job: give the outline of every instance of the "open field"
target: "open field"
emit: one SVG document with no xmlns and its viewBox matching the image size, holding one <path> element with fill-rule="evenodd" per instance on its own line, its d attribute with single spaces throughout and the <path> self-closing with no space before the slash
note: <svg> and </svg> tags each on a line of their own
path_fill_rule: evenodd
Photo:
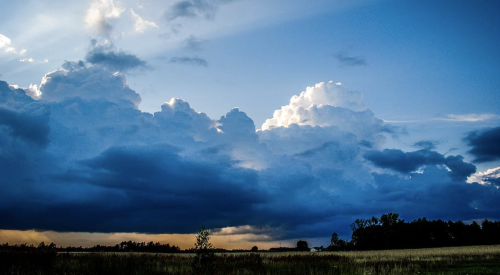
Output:
<svg viewBox="0 0 500 275">
<path fill-rule="evenodd" d="M 403 250 L 346 252 L 272 252 L 250 253 L 225 253 L 219 254 L 205 263 L 200 265 L 194 264 L 194 256 L 187 254 L 120 253 L 59 253 L 48 251 L 33 251 L 29 252 L 11 251 L 0 251 L 0 274 L 160 274 L 500 274 L 500 245 L 493 246 L 481 246 Z"/>
</svg>

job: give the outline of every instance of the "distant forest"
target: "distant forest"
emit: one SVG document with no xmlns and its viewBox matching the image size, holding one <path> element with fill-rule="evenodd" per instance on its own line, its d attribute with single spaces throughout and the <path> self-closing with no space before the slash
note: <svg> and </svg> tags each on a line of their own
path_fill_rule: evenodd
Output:
<svg viewBox="0 0 500 275">
<path fill-rule="evenodd" d="M 380 218 L 374 217 L 370 219 L 358 219 L 351 224 L 352 236 L 350 241 L 341 240 L 336 233 L 332 233 L 331 243 L 327 249 L 332 251 L 339 250 L 373 250 L 392 249 L 423 248 L 456 246 L 483 245 L 500 244 L 500 221 L 495 222 L 487 220 L 482 221 L 480 225 L 475 221 L 467 225 L 461 221 L 453 222 L 454 221 L 430 220 L 422 218 L 409 222 L 399 219 L 399 215 L 394 213 L 383 214 Z"/>
<path fill-rule="evenodd" d="M 350 241 L 340 239 L 337 233 L 333 233 L 330 244 L 326 247 L 315 247 L 316 251 L 374 250 L 424 248 L 455 246 L 484 245 L 500 244 L 500 221 L 490 221 L 486 219 L 479 224 L 475 221 L 469 224 L 458 221 L 429 220 L 422 218 L 409 222 L 399 219 L 399 215 L 394 213 L 383 214 L 380 218 L 374 217 L 367 219 L 357 219 L 351 225 L 352 235 Z M 92 247 L 59 247 L 53 243 L 47 244 L 43 242 L 38 245 L 18 244 L 11 245 L 7 243 L 0 245 L 0 250 L 21 251 L 31 250 L 44 251 L 75 252 L 141 252 L 164 253 L 192 253 L 196 252 L 194 248 L 181 250 L 178 246 L 156 242 L 142 242 L 124 241 L 118 244 L 111 246 L 96 245 Z M 307 242 L 300 240 L 295 248 L 282 247 L 269 249 L 269 251 L 310 251 Z M 241 249 L 232 251 L 262 251 L 255 246 L 250 250 Z M 213 252 L 224 252 L 229 251 L 217 247 Z"/>
</svg>

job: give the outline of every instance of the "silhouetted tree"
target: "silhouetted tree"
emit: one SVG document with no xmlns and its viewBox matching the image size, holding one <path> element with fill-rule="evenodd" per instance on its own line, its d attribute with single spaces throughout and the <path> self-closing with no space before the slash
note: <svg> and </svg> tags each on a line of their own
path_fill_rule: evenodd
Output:
<svg viewBox="0 0 500 275">
<path fill-rule="evenodd" d="M 210 232 L 208 228 L 207 230 L 203 224 L 196 236 L 196 242 L 194 247 L 196 255 L 193 262 L 195 270 L 199 271 L 202 270 L 207 271 L 209 265 L 213 260 L 215 255 L 213 250 L 214 248 L 210 241 L 210 236 L 209 238 Z"/>
<path fill-rule="evenodd" d="M 297 242 L 297 246 L 296 249 L 300 251 L 309 251 L 308 243 L 306 241 L 300 240 Z"/>
<path fill-rule="evenodd" d="M 332 235 L 330 245 L 326 248 L 331 251 L 346 250 L 347 248 L 348 243 L 344 240 L 340 239 L 337 233 L 335 231 Z"/>
</svg>

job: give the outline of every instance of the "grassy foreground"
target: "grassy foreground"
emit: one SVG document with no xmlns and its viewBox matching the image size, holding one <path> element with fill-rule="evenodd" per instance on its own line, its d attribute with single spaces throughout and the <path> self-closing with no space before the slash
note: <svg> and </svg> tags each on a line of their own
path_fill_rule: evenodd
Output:
<svg viewBox="0 0 500 275">
<path fill-rule="evenodd" d="M 493 246 L 481 246 L 402 250 L 347 252 L 327 252 L 311 253 L 307 252 L 277 253 L 227 253 L 219 254 L 203 265 L 194 264 L 193 255 L 179 254 L 125 253 L 60 253 L 48 251 L 33 251 L 29 252 L 13 251 L 0 251 L 0 274 L 138 274 L 296 274 L 500 274 L 500 245 Z"/>
</svg>

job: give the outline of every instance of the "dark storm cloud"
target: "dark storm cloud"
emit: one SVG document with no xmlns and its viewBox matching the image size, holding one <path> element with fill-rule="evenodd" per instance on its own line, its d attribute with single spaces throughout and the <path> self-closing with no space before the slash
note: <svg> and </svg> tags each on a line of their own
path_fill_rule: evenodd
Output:
<svg viewBox="0 0 500 275">
<path fill-rule="evenodd" d="M 198 57 L 190 57 L 184 56 L 182 57 L 172 57 L 169 61 L 169 63 L 175 63 L 188 65 L 192 65 L 199 66 L 208 67 L 208 63 L 205 59 Z"/>
<path fill-rule="evenodd" d="M 489 130 L 470 132 L 464 140 L 466 141 L 468 145 L 472 147 L 472 149 L 467 151 L 475 157 L 474 162 L 482 163 L 491 161 L 500 160 L 500 127 L 496 128 L 488 129 Z"/>
<path fill-rule="evenodd" d="M 48 116 L 43 114 L 38 116 L 34 116 L 30 114 L 21 113 L 11 110 L 4 108 L 0 105 L 0 131 L 7 130 L 12 136 L 17 137 L 36 144 L 40 146 L 45 146 L 49 142 L 48 138 L 49 130 L 48 120 Z"/>
<path fill-rule="evenodd" d="M 335 59 L 339 62 L 340 65 L 345 66 L 351 67 L 358 66 L 366 66 L 367 64 L 366 60 L 364 58 L 357 56 L 349 56 L 345 53 L 339 53 L 335 55 Z"/>
<path fill-rule="evenodd" d="M 462 156 L 458 155 L 459 156 L 448 156 L 445 160 L 444 164 L 449 168 L 452 170 L 451 175 L 454 180 L 461 181 L 466 181 L 469 176 L 476 172 L 476 167 L 472 164 L 464 162 Z"/>
<path fill-rule="evenodd" d="M 115 51 L 112 46 L 108 47 L 97 45 L 95 39 L 92 42 L 93 45 L 89 52 L 86 53 L 85 61 L 91 64 L 98 64 L 113 70 L 124 72 L 132 69 L 147 68 L 147 63 L 136 56 L 132 54 L 126 53 L 122 51 Z M 80 66 L 79 62 L 77 65 Z"/>
<path fill-rule="evenodd" d="M 453 180 L 464 181 L 472 174 L 476 172 L 476 167 L 472 164 L 464 162 L 462 155 L 445 157 L 437 152 L 424 149 L 412 152 L 406 152 L 396 149 L 385 149 L 382 151 L 370 151 L 364 154 L 364 157 L 372 162 L 379 167 L 389 169 L 408 174 L 417 170 L 423 166 L 430 165 L 439 165 L 444 164 L 451 170 L 450 175 Z"/>
<path fill-rule="evenodd" d="M 7 83 L 3 81 L 0 81 L 0 133 L 14 138 L 18 138 L 31 143 L 41 146 L 46 146 L 49 141 L 48 111 L 26 95 L 24 90 L 9 87 Z"/>
<path fill-rule="evenodd" d="M 178 155 L 179 148 L 158 145 L 149 147 L 122 147 L 110 148 L 95 158 L 82 161 L 83 167 L 80 172 L 86 175 L 88 184 L 121 194 L 93 202 L 100 203 L 102 211 L 98 215 L 98 220 L 109 220 L 104 225 L 96 224 L 87 230 L 94 232 L 99 231 L 114 232 L 118 231 L 137 232 L 175 232 L 188 233 L 201 224 L 208 224 L 215 227 L 221 227 L 237 222 L 239 213 L 246 213 L 248 219 L 256 213 L 256 206 L 268 199 L 263 191 L 258 187 L 256 173 L 252 170 L 231 167 L 231 163 L 202 161 L 187 159 Z M 127 214 L 116 215 L 108 202 L 119 205 Z M 141 222 L 125 222 L 131 213 L 140 217 Z M 70 230 L 78 230 L 79 225 Z"/>
<path fill-rule="evenodd" d="M 364 154 L 364 157 L 372 162 L 379 167 L 391 169 L 400 172 L 405 173 L 409 173 L 415 171 L 419 168 L 424 165 L 433 165 L 445 162 L 444 161 L 444 157 L 440 154 L 434 151 L 425 150 L 421 150 L 412 152 L 404 152 L 398 149 L 385 149 L 382 151 L 370 151 Z"/>
</svg>

